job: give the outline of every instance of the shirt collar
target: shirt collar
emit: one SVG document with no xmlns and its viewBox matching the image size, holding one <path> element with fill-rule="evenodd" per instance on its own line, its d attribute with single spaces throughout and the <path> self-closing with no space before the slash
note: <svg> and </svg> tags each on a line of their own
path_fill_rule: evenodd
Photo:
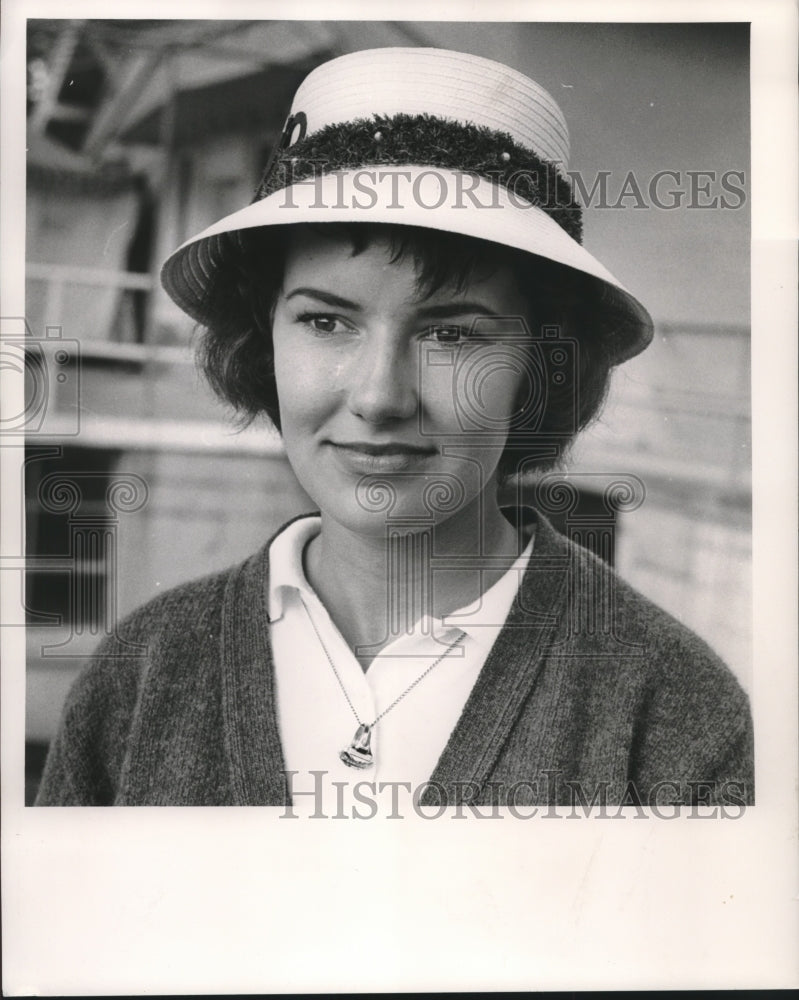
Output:
<svg viewBox="0 0 799 1000">
<path fill-rule="evenodd" d="M 522 576 L 528 565 L 533 549 L 535 531 L 533 531 L 523 551 L 505 573 L 492 586 L 473 602 L 434 621 L 442 628 L 451 631 L 454 626 L 461 630 L 481 647 L 490 648 L 504 624 L 520 585 Z"/>
<path fill-rule="evenodd" d="M 321 518 L 317 515 L 300 518 L 289 523 L 273 540 L 269 549 L 269 609 L 270 623 L 278 621 L 283 615 L 285 590 L 292 589 L 309 598 L 314 595 L 306 578 L 303 566 L 303 553 L 308 542 L 320 532 Z"/>
<path fill-rule="evenodd" d="M 441 639 L 453 635 L 456 630 L 463 632 L 481 647 L 490 648 L 504 624 L 532 552 L 534 540 L 534 531 L 524 550 L 500 579 L 476 600 L 440 618 L 433 618 L 431 624 L 432 633 Z M 289 523 L 273 540 L 269 549 L 270 574 L 269 605 L 270 624 L 278 621 L 283 615 L 285 592 L 293 589 L 311 602 L 318 599 L 307 581 L 303 566 L 303 553 L 308 542 L 320 532 L 321 518 L 317 515 L 300 518 Z"/>
</svg>

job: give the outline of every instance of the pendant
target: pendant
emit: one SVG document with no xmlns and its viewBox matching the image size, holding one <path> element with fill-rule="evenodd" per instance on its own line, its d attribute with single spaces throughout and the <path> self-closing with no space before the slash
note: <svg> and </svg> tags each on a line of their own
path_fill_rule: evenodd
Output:
<svg viewBox="0 0 799 1000">
<path fill-rule="evenodd" d="M 374 763 L 370 745 L 371 733 L 368 725 L 360 724 L 350 745 L 340 753 L 340 759 L 350 767 L 361 769 L 370 768 Z"/>
</svg>

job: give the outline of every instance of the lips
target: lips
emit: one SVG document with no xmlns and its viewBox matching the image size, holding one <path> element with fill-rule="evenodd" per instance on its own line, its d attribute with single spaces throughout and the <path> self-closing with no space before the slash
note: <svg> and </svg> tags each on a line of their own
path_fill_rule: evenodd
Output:
<svg viewBox="0 0 799 1000">
<path fill-rule="evenodd" d="M 339 460 L 350 470 L 358 473 L 402 471 L 420 464 L 435 454 L 435 450 L 397 441 L 379 442 L 344 441 L 342 442 L 329 442 Z"/>
<path fill-rule="evenodd" d="M 336 447 L 372 455 L 414 454 L 419 455 L 428 455 L 433 453 L 434 449 L 422 447 L 401 442 L 348 442 L 331 442 Z"/>
</svg>

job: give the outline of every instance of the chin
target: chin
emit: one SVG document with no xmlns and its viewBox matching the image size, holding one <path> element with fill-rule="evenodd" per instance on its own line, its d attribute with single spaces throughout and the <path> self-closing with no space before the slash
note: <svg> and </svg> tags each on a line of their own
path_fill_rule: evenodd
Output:
<svg viewBox="0 0 799 1000">
<path fill-rule="evenodd" d="M 436 455 L 437 461 L 411 464 L 409 468 L 399 470 L 364 472 L 360 470 L 340 468 L 338 463 L 307 462 L 294 468 L 297 478 L 324 517 L 357 534 L 374 538 L 385 537 L 392 526 L 404 532 L 420 533 L 447 522 L 463 520 L 465 531 L 475 531 L 474 517 L 483 502 L 496 497 L 495 475 L 477 474 L 478 463 L 464 460 L 449 462 Z"/>
<path fill-rule="evenodd" d="M 340 493 L 333 503 L 318 505 L 322 514 L 355 534 L 375 539 L 388 538 L 390 533 L 399 535 L 418 534 L 446 525 L 451 528 L 461 522 L 463 532 L 473 533 L 476 529 L 474 518 L 478 511 L 479 495 L 467 493 L 442 476 L 430 475 L 419 489 L 403 489 L 402 480 L 387 476 L 367 476 L 357 484 L 358 488 L 346 501 Z"/>
<path fill-rule="evenodd" d="M 387 488 L 389 484 L 384 480 L 366 486 L 357 499 L 353 496 L 347 503 L 340 496 L 337 502 L 319 506 L 322 515 L 332 520 L 354 533 L 374 538 L 387 537 L 388 531 L 399 529 L 404 533 L 411 531 L 415 533 L 422 532 L 432 527 L 438 519 L 433 517 L 428 509 L 417 499 L 405 498 Z"/>
</svg>

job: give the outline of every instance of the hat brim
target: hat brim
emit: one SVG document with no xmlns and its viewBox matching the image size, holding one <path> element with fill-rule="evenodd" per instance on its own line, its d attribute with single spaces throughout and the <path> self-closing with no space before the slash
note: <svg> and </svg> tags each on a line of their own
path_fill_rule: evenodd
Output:
<svg viewBox="0 0 799 1000">
<path fill-rule="evenodd" d="M 161 273 L 162 284 L 172 299 L 198 323 L 206 323 L 207 290 L 217 271 L 225 265 L 222 235 L 257 227 L 334 223 L 371 223 L 403 225 L 440 230 L 501 244 L 554 262 L 583 275 L 593 297 L 603 335 L 611 339 L 614 361 L 621 362 L 641 352 L 653 338 L 653 323 L 647 311 L 596 258 L 564 231 L 547 213 L 482 176 L 439 167 L 367 165 L 361 168 L 328 172 L 282 189 L 226 217 L 182 245 L 165 261 Z"/>
</svg>

